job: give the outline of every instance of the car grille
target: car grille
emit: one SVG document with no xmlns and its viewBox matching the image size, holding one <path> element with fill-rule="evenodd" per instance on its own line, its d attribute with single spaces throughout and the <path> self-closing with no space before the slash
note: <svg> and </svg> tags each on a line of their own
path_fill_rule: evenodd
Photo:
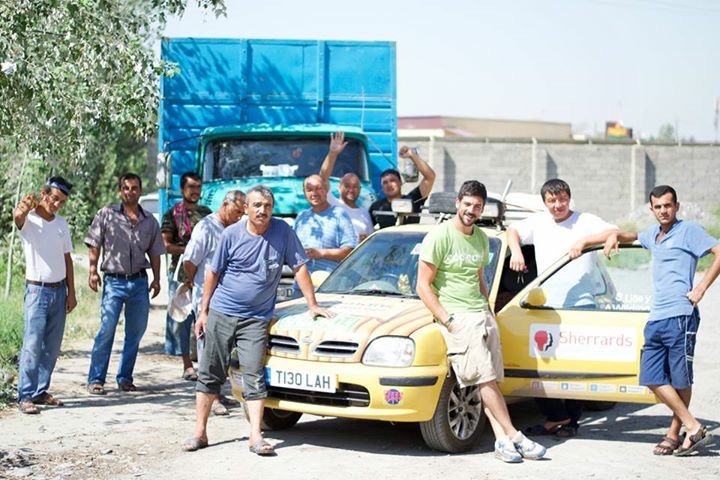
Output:
<svg viewBox="0 0 720 480">
<path fill-rule="evenodd" d="M 297 402 L 331 406 L 350 407 L 367 407 L 370 402 L 370 397 L 367 389 L 359 385 L 354 384 L 340 383 L 335 393 L 318 392 L 305 390 L 299 390 L 268 386 L 268 395 L 272 398 Z"/>
<path fill-rule="evenodd" d="M 352 357 L 357 351 L 359 346 L 358 343 L 332 340 L 321 341 L 313 350 L 312 354 L 316 356 L 337 357 Z M 270 335 L 268 341 L 268 349 L 280 352 L 299 354 L 300 350 L 299 342 L 294 337 L 279 335 Z"/>
<path fill-rule="evenodd" d="M 358 343 L 339 341 L 323 341 L 315 348 L 313 353 L 318 356 L 341 356 L 345 357 L 354 355 L 358 348 Z"/>
</svg>

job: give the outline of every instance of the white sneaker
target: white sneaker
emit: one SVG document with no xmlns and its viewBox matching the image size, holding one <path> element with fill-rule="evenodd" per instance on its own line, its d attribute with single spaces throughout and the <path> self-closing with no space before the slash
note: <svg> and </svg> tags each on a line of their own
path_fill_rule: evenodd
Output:
<svg viewBox="0 0 720 480">
<path fill-rule="evenodd" d="M 495 456 L 501 460 L 507 463 L 522 463 L 522 457 L 520 453 L 518 453 L 514 444 L 509 438 L 505 438 L 495 441 Z"/>
<path fill-rule="evenodd" d="M 533 460 L 539 460 L 545 457 L 546 452 L 546 448 L 524 436 L 522 432 L 518 431 L 512 441 L 516 450 L 523 458 Z"/>
</svg>

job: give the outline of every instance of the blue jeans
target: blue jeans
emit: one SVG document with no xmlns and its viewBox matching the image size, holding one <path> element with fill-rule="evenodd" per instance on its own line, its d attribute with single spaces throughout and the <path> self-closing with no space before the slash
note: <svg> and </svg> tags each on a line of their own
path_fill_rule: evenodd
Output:
<svg viewBox="0 0 720 480">
<path fill-rule="evenodd" d="M 177 356 L 185 356 L 190 354 L 190 338 L 192 326 L 196 317 L 192 311 L 185 320 L 181 322 L 177 322 L 172 319 L 169 314 L 166 314 L 166 322 L 164 350 L 166 354 Z M 180 283 L 168 277 L 168 306 L 169 306 Z"/>
<path fill-rule="evenodd" d="M 108 367 L 116 329 L 123 306 L 125 313 L 125 337 L 116 379 L 118 383 L 133 383 L 133 371 L 138 352 L 140 342 L 146 330 L 150 305 L 148 290 L 148 279 L 145 277 L 129 280 L 105 276 L 102 295 L 100 327 L 95 339 L 91 357 L 91 363 L 88 376 L 88 384 L 105 384 Z"/>
<path fill-rule="evenodd" d="M 48 391 L 52 374 L 59 354 L 65 326 L 67 289 L 65 285 L 58 288 L 45 287 L 34 285 L 26 285 L 24 301 L 24 334 L 19 366 L 18 398 L 20 402 L 37 398 Z"/>
</svg>

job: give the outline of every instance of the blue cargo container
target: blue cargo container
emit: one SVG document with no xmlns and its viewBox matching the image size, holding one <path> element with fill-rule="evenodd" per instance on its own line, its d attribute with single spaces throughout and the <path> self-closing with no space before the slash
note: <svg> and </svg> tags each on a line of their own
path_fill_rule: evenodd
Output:
<svg viewBox="0 0 720 480">
<path fill-rule="evenodd" d="M 362 205 L 368 206 L 380 190 L 379 173 L 386 168 L 396 168 L 397 123 L 396 102 L 395 44 L 390 42 L 237 39 L 167 38 L 162 41 L 161 58 L 176 65 L 178 73 L 162 79 L 159 118 L 159 158 L 160 212 L 164 211 L 179 198 L 179 178 L 185 171 L 198 171 L 204 178 L 202 202 L 215 210 L 228 189 L 246 189 L 260 183 L 270 186 L 276 197 L 275 215 L 291 216 L 308 207 L 303 195 L 302 182 L 307 175 L 318 172 L 327 150 L 330 134 L 342 129 L 350 143 L 336 163 L 333 178 L 351 172 L 357 173 L 363 184 Z M 330 183 L 337 189 L 337 177 Z"/>
</svg>

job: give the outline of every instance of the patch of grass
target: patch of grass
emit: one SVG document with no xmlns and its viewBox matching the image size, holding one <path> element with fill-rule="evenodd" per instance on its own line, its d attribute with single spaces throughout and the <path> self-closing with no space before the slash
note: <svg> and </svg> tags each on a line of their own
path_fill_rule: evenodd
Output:
<svg viewBox="0 0 720 480">
<path fill-rule="evenodd" d="M 712 217 L 711 221 L 705 225 L 705 227 L 709 234 L 718 240 L 720 237 L 720 206 L 713 208 L 711 213 Z M 710 266 L 713 260 L 713 255 L 706 255 L 705 257 L 701 258 L 698 264 L 698 271 L 706 271 Z"/>
</svg>

